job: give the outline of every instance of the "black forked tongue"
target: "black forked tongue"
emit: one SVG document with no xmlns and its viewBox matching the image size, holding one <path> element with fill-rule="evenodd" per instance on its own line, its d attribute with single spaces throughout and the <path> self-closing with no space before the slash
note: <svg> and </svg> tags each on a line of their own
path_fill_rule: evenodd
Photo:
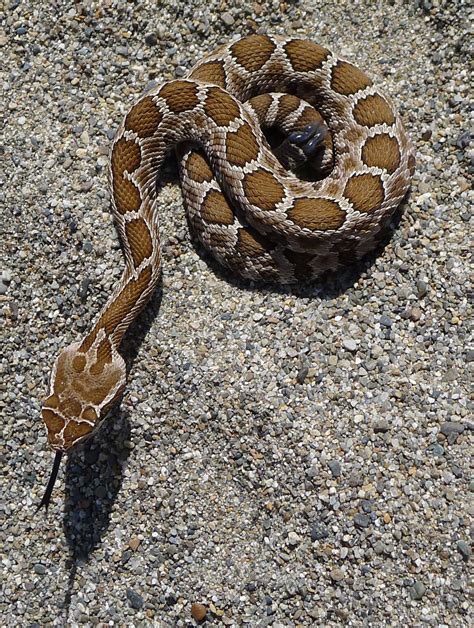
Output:
<svg viewBox="0 0 474 628">
<path fill-rule="evenodd" d="M 45 492 L 39 505 L 36 510 L 37 513 L 44 505 L 46 513 L 48 508 L 53 490 L 58 473 L 63 453 L 62 451 L 56 451 L 53 466 L 51 473 Z"/>
</svg>

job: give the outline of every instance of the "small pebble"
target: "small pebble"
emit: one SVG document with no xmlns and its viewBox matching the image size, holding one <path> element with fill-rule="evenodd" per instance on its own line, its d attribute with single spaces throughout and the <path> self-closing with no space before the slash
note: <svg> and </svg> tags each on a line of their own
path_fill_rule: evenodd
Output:
<svg viewBox="0 0 474 628">
<path fill-rule="evenodd" d="M 322 540 L 329 537 L 329 533 L 326 527 L 322 524 L 316 524 L 311 527 L 311 540 L 313 541 L 317 541 Z"/>
<path fill-rule="evenodd" d="M 222 21 L 223 21 L 226 26 L 232 26 L 235 22 L 235 20 L 231 14 L 227 12 L 224 12 L 221 16 Z"/>
<path fill-rule="evenodd" d="M 388 421 L 384 419 L 379 419 L 381 420 L 376 421 L 373 426 L 374 432 L 379 433 L 383 433 L 387 432 L 390 428 Z"/>
<path fill-rule="evenodd" d="M 426 592 L 426 588 L 422 582 L 418 580 L 416 580 L 414 584 L 410 589 L 410 595 L 413 600 L 421 600 Z"/>
<path fill-rule="evenodd" d="M 459 540 L 458 542 L 457 540 L 457 548 L 458 550 L 466 561 L 470 559 L 471 555 L 471 548 L 468 544 L 468 543 L 463 540 Z"/>
<path fill-rule="evenodd" d="M 359 513 L 354 516 L 354 523 L 357 527 L 362 529 L 365 528 L 369 527 L 371 520 L 369 516 L 365 514 L 364 514 Z"/>
<path fill-rule="evenodd" d="M 136 592 L 132 589 L 128 588 L 126 592 L 127 598 L 131 607 L 137 610 L 140 610 L 144 605 L 144 601 L 141 595 Z"/>
<path fill-rule="evenodd" d="M 341 473 L 341 465 L 339 461 L 335 460 L 329 460 L 327 464 L 334 478 L 335 477 L 340 477 Z"/>
<path fill-rule="evenodd" d="M 331 579 L 335 582 L 339 582 L 343 580 L 344 578 L 344 573 L 341 569 L 337 568 L 335 568 L 331 571 L 330 575 Z"/>
<path fill-rule="evenodd" d="M 191 607 L 191 614 L 194 619 L 199 622 L 199 621 L 203 621 L 206 616 L 207 612 L 207 608 L 205 605 L 198 603 L 193 603 Z"/>
<path fill-rule="evenodd" d="M 38 563 L 34 565 L 34 572 L 39 575 L 44 575 L 46 572 L 46 568 L 43 564 L 39 563 Z"/>
<path fill-rule="evenodd" d="M 343 344 L 344 348 L 351 352 L 355 352 L 357 350 L 357 346 L 358 346 L 356 341 L 350 338 L 346 338 L 348 339 L 343 339 Z"/>
</svg>

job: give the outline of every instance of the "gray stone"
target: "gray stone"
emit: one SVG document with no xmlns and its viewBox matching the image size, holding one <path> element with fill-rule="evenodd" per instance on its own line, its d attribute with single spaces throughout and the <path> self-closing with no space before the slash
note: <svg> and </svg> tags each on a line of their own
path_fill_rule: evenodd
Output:
<svg viewBox="0 0 474 628">
<path fill-rule="evenodd" d="M 463 540 L 458 540 L 456 545 L 458 550 L 466 561 L 470 559 L 472 553 L 471 548 L 468 543 Z"/>
<path fill-rule="evenodd" d="M 329 460 L 327 464 L 334 478 L 340 477 L 341 473 L 341 465 L 339 461 L 335 460 Z"/>
<path fill-rule="evenodd" d="M 44 575 L 46 572 L 46 568 L 43 564 L 39 563 L 36 563 L 33 568 L 35 573 L 39 575 Z"/>
<path fill-rule="evenodd" d="M 379 433 L 383 433 L 387 432 L 390 428 L 388 421 L 384 419 L 380 419 L 375 422 L 373 428 L 374 426 L 374 432 Z"/>
<path fill-rule="evenodd" d="M 357 350 L 358 345 L 356 341 L 351 338 L 347 338 L 342 340 L 345 349 L 351 352 L 356 352 Z"/>
<path fill-rule="evenodd" d="M 421 600 L 426 592 L 426 588 L 424 584 L 420 581 L 416 580 L 414 584 L 410 589 L 410 595 L 413 600 Z"/>
<path fill-rule="evenodd" d="M 388 316 L 384 314 L 380 317 L 379 321 L 380 323 L 383 327 L 391 327 L 393 323 L 392 319 Z"/>
<path fill-rule="evenodd" d="M 363 529 L 368 528 L 371 523 L 371 517 L 366 514 L 359 513 L 355 515 L 353 520 L 356 527 Z"/>
<path fill-rule="evenodd" d="M 128 600 L 131 607 L 137 610 L 141 609 L 144 605 L 144 602 L 143 597 L 132 589 L 128 588 L 126 592 L 126 595 Z"/>
<path fill-rule="evenodd" d="M 233 16 L 228 12 L 224 12 L 221 16 L 222 21 L 223 21 L 226 26 L 232 26 L 235 22 L 235 20 Z"/>
</svg>

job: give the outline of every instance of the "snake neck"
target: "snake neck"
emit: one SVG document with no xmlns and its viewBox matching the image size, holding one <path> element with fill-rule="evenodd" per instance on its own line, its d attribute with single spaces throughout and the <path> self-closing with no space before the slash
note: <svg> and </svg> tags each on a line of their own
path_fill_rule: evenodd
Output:
<svg viewBox="0 0 474 628">
<path fill-rule="evenodd" d="M 145 306 L 153 293 L 159 281 L 160 275 L 160 268 L 158 244 L 155 254 L 146 263 L 141 265 L 138 270 L 133 270 L 127 266 L 115 288 L 99 315 L 90 332 L 86 335 L 81 344 L 81 350 L 87 352 L 99 338 L 105 336 L 114 348 L 118 348 L 129 326 Z"/>
</svg>

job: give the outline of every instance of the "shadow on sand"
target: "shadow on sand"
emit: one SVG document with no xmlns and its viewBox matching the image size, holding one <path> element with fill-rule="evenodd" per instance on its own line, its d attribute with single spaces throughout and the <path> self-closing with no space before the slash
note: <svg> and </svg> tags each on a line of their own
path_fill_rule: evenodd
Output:
<svg viewBox="0 0 474 628">
<path fill-rule="evenodd" d="M 78 449 L 73 451 L 67 456 L 65 474 L 65 501 L 63 517 L 63 529 L 70 551 L 70 557 L 68 567 L 70 571 L 66 594 L 62 605 L 67 619 L 78 563 L 87 561 L 90 555 L 100 542 L 109 525 L 111 512 L 122 483 L 123 472 L 130 450 L 128 446 L 131 431 L 128 414 L 118 403 L 99 431 L 95 434 Z M 161 283 L 147 307 L 132 324 L 121 346 L 121 353 L 125 360 L 128 374 L 132 367 L 142 343 L 160 307 L 162 290 Z"/>
</svg>

